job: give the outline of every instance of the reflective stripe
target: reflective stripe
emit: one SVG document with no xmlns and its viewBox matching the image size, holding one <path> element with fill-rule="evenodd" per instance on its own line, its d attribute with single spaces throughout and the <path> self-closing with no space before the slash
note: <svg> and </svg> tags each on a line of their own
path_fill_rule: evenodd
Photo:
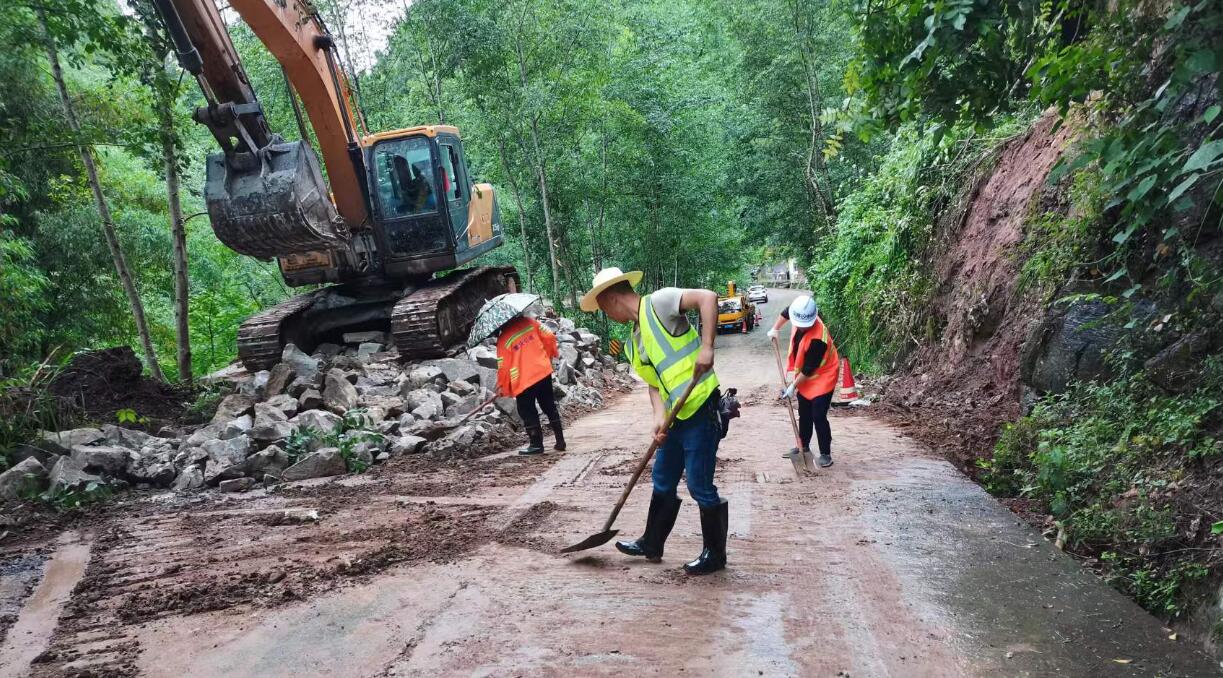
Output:
<svg viewBox="0 0 1223 678">
<path fill-rule="evenodd" d="M 691 381 L 691 376 L 675 388 L 673 391 L 668 392 L 665 401 L 665 405 L 668 410 L 672 409 L 676 401 L 683 395 Z M 704 382 L 714 375 L 714 372 L 711 370 L 704 373 L 698 381 L 698 385 Z"/>
<path fill-rule="evenodd" d="M 689 342 L 677 350 L 672 347 L 669 342 L 660 340 L 658 343 L 664 354 L 664 358 L 656 365 L 656 369 L 660 374 L 665 372 L 672 366 L 685 359 L 700 348 L 699 338 Z M 670 336 L 669 333 L 665 333 L 658 319 L 651 303 L 646 315 L 652 332 L 657 336 L 661 337 Z"/>
</svg>

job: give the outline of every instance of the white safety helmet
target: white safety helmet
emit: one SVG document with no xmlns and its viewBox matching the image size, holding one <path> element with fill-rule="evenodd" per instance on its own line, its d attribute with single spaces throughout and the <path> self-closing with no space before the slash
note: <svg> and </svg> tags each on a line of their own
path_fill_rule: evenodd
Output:
<svg viewBox="0 0 1223 678">
<path fill-rule="evenodd" d="M 803 295 L 796 298 L 790 305 L 788 311 L 790 322 L 799 328 L 808 328 L 813 326 L 816 321 L 818 310 L 817 305 L 813 298 L 807 295 Z"/>
</svg>

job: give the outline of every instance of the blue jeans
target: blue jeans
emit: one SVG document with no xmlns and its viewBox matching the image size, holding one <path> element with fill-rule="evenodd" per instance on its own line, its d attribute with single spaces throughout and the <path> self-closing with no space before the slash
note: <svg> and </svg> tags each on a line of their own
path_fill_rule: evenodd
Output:
<svg viewBox="0 0 1223 678">
<path fill-rule="evenodd" d="M 657 450 L 652 471 L 654 492 L 672 497 L 676 496 L 678 483 L 682 475 L 686 474 L 689 493 L 699 506 L 709 508 L 719 505 L 720 499 L 714 481 L 716 454 L 721 438 L 721 428 L 716 409 L 716 398 L 710 397 L 709 401 L 687 420 L 676 420 L 662 446 Z"/>
</svg>

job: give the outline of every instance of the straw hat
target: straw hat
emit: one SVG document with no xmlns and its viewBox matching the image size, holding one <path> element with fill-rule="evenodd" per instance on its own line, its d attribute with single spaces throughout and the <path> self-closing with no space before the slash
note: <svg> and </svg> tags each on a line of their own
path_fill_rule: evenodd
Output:
<svg viewBox="0 0 1223 678">
<path fill-rule="evenodd" d="M 642 271 L 632 271 L 625 273 L 616 267 L 601 269 L 594 277 L 591 289 L 580 299 L 580 309 L 586 312 L 594 312 L 600 310 L 597 299 L 598 295 L 610 287 L 622 282 L 626 281 L 634 288 L 639 284 L 643 276 Z"/>
</svg>

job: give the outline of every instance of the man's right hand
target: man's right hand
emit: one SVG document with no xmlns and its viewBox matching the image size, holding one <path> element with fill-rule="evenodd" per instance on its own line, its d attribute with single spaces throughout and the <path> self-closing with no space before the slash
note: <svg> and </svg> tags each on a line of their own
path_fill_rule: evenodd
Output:
<svg viewBox="0 0 1223 678">
<path fill-rule="evenodd" d="M 774 340 L 778 339 L 779 335 L 778 329 L 774 327 L 775 328 L 770 328 L 766 334 L 770 340 Z"/>
<path fill-rule="evenodd" d="M 668 432 L 666 416 L 660 417 L 662 418 L 656 417 L 654 423 L 654 440 L 658 445 L 662 445 L 666 440 Z"/>
</svg>

